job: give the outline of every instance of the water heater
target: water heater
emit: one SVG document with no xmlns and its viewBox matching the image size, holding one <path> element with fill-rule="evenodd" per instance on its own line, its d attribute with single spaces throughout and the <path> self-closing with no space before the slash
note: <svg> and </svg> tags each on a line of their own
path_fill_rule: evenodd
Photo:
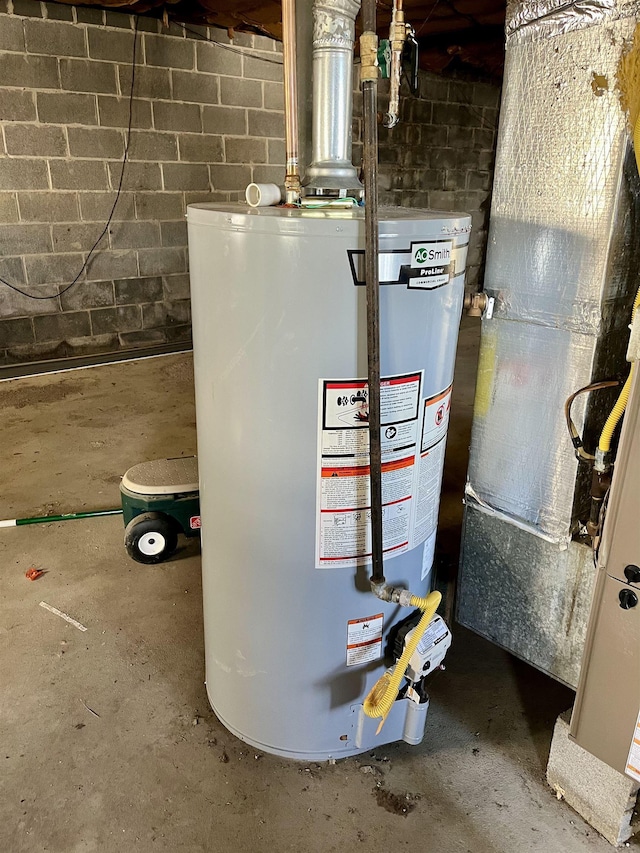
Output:
<svg viewBox="0 0 640 853">
<path fill-rule="evenodd" d="M 406 625 L 407 610 L 372 596 L 369 583 L 368 406 L 364 272 L 364 221 L 362 209 L 336 210 L 197 204 L 188 208 L 201 514 L 206 677 L 207 693 L 215 713 L 230 731 L 259 750 L 305 760 L 352 755 L 401 738 L 413 744 L 421 741 L 428 702 L 400 693 L 381 731 L 363 712 L 363 698 L 391 662 Z M 468 215 L 383 208 L 380 217 L 381 398 L 385 572 L 388 581 L 425 594 L 430 587 L 443 463 L 470 225 Z M 432 647 L 443 637 L 442 619 L 429 628 Z M 441 658 L 431 655 L 425 668 Z"/>
</svg>

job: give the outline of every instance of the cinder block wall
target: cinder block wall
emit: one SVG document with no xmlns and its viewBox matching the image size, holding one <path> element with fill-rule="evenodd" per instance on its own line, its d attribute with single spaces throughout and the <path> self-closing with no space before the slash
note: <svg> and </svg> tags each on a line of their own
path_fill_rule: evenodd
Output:
<svg viewBox="0 0 640 853">
<path fill-rule="evenodd" d="M 0 0 L 0 276 L 33 295 L 52 299 L 29 299 L 0 283 L 0 364 L 8 365 L 36 360 L 167 345 L 190 339 L 190 313 L 184 209 L 192 201 L 236 201 L 250 180 L 282 182 L 284 157 L 280 44 L 266 38 L 237 33 L 232 43 L 223 29 L 171 24 L 167 31 L 156 18 L 140 17 L 131 141 L 121 195 L 111 226 L 75 287 L 62 292 L 80 271 L 90 249 L 103 230 L 119 184 L 126 135 L 133 49 L 133 17 L 116 12 L 25 0 Z M 424 74 L 419 100 L 402 99 L 404 124 L 381 135 L 381 185 L 383 202 L 425 207 L 461 208 L 473 213 L 476 232 L 470 257 L 472 285 L 478 282 L 485 240 L 498 88 L 484 85 L 459 84 Z M 361 119 L 355 118 L 356 158 Z"/>
<path fill-rule="evenodd" d="M 161 345 L 191 338 L 185 207 L 192 201 L 236 200 L 248 182 L 280 180 L 284 162 L 280 44 L 267 38 L 238 34 L 232 46 L 225 30 L 171 25 L 167 32 L 156 19 L 140 17 L 132 133 L 122 192 L 111 227 L 78 284 L 54 299 L 29 299 L 0 283 L 0 364 Z M 119 182 L 126 135 L 133 49 L 133 17 L 116 12 L 22 0 L 0 3 L 0 276 L 38 297 L 55 294 L 74 279 L 107 220 Z"/>
</svg>

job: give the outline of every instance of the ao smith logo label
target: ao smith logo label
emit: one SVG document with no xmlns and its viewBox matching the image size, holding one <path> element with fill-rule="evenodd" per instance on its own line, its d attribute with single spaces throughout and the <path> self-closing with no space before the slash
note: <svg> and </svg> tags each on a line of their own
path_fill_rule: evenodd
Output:
<svg viewBox="0 0 640 853">
<path fill-rule="evenodd" d="M 451 260 L 453 245 L 452 241 L 444 241 L 435 243 L 413 244 L 412 249 L 412 268 L 440 266 L 446 267 L 450 264 Z"/>
<path fill-rule="evenodd" d="M 423 265 L 429 261 L 435 261 L 442 262 L 450 259 L 450 252 L 449 248 L 439 249 L 420 247 L 422 248 L 417 249 L 415 255 L 415 259 L 417 263 Z"/>
</svg>

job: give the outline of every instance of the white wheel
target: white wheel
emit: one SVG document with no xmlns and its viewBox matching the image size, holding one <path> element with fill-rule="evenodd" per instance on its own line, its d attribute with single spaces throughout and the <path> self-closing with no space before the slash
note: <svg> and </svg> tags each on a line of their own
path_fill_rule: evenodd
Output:
<svg viewBox="0 0 640 853">
<path fill-rule="evenodd" d="M 166 541 L 163 535 L 158 532 L 147 532 L 140 537 L 137 544 L 141 553 L 149 557 L 155 557 L 162 553 L 166 547 Z"/>
<path fill-rule="evenodd" d="M 130 556 L 138 562 L 145 564 L 153 564 L 158 563 L 165 559 L 176 549 L 178 538 L 178 533 L 170 518 L 161 513 L 153 513 L 149 512 L 138 515 L 130 521 L 125 530 L 125 546 Z"/>
</svg>

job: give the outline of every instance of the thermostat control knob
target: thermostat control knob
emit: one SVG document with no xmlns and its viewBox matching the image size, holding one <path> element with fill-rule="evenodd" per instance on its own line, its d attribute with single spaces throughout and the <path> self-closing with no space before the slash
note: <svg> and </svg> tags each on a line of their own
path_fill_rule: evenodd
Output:
<svg viewBox="0 0 640 853">
<path fill-rule="evenodd" d="M 633 565 L 627 565 L 624 570 L 624 574 L 628 581 L 632 583 L 640 583 L 640 567 Z"/>
<path fill-rule="evenodd" d="M 634 607 L 638 604 L 638 596 L 633 590 L 629 589 L 622 589 L 619 594 L 620 607 L 626 610 L 630 609 Z"/>
</svg>

